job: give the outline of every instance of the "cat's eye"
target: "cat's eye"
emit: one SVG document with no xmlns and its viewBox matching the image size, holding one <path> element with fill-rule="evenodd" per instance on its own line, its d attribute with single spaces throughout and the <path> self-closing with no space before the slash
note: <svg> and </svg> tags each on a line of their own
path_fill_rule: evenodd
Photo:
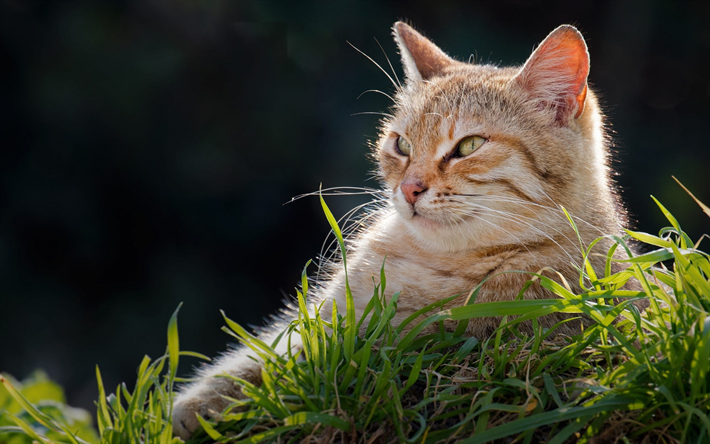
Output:
<svg viewBox="0 0 710 444">
<path fill-rule="evenodd" d="M 469 136 L 460 141 L 458 145 L 454 154 L 455 157 L 463 157 L 467 156 L 471 154 L 479 148 L 486 142 L 485 138 L 478 136 Z"/>
<path fill-rule="evenodd" d="M 411 152 L 411 145 L 407 140 L 400 136 L 398 136 L 396 143 L 396 148 L 399 153 L 406 156 L 409 156 Z"/>
</svg>

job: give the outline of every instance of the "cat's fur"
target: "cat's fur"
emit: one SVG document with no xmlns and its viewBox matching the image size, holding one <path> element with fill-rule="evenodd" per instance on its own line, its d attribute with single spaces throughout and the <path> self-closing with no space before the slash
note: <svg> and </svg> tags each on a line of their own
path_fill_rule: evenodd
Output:
<svg viewBox="0 0 710 444">
<path fill-rule="evenodd" d="M 589 58 L 583 36 L 572 26 L 562 26 L 551 32 L 522 67 L 505 67 L 457 62 L 409 26 L 398 21 L 393 28 L 404 66 L 406 85 L 397 88 L 392 116 L 384 119 L 374 155 L 389 204 L 372 215 L 373 223 L 351 242 L 348 263 L 349 280 L 358 314 L 366 307 L 386 255 L 387 293 L 401 292 L 395 324 L 427 304 L 455 294 L 464 296 L 451 304 L 461 304 L 474 287 L 488 277 L 475 302 L 512 300 L 530 276 L 506 271 L 538 272 L 546 267 L 556 270 L 574 287 L 578 281 L 577 266 L 581 261 L 577 238 L 560 205 L 574 217 L 583 241 L 588 244 L 600 235 L 618 233 L 622 219 L 609 177 L 608 154 L 601 115 L 595 96 L 587 87 Z M 214 376 L 227 373 L 259 383 L 261 368 L 242 348 L 225 355 L 201 371 L 198 381 L 182 388 L 173 409 L 175 433 L 187 438 L 199 425 L 194 415 L 215 416 L 228 404 L 223 395 L 242 398 L 241 389 L 230 380 Z M 332 277 L 317 289 L 315 297 L 326 300 L 323 317 L 332 312 L 327 301 L 335 299 L 342 310 L 345 306 L 343 267 L 334 266 Z M 467 334 L 483 338 L 499 325 L 499 318 L 470 321 Z M 456 157 L 457 144 L 468 136 L 480 136 L 486 141 L 469 156 Z M 539 286 L 531 286 L 525 298 L 551 297 Z M 265 329 L 261 337 L 272 340 L 284 324 Z M 564 333 L 579 332 L 580 323 L 567 323 L 559 330 Z M 409 156 L 398 150 L 400 136 L 412 147 Z M 542 320 L 544 326 L 554 325 L 563 315 L 550 315 Z"/>
</svg>

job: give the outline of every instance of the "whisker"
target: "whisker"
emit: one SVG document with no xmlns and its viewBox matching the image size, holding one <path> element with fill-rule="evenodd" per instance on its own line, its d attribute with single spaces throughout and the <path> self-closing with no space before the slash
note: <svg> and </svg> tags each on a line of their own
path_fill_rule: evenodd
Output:
<svg viewBox="0 0 710 444">
<path fill-rule="evenodd" d="M 566 217 L 562 211 L 561 206 L 557 205 L 551 198 L 550 201 L 556 206 L 554 207 L 548 206 L 526 200 L 505 196 L 479 195 L 470 195 L 473 196 L 483 198 L 489 198 L 497 200 L 495 201 L 505 202 L 536 207 L 537 208 L 553 212 L 556 215 L 566 220 Z M 570 214 L 573 219 L 582 222 L 602 235 L 606 234 L 606 231 L 598 226 L 576 215 Z M 469 195 L 460 194 L 467 197 Z"/>
<path fill-rule="evenodd" d="M 477 208 L 486 210 L 491 216 L 506 220 L 513 220 L 528 227 L 531 231 L 539 233 L 543 237 L 548 239 L 556 245 L 576 264 L 575 258 L 556 240 L 546 232 L 522 219 L 525 219 L 539 223 L 556 232 L 567 240 L 571 245 L 575 245 L 567 235 L 551 226 L 537 219 L 531 218 L 518 214 L 496 210 L 492 208 L 481 205 L 469 203 L 464 203 L 467 205 L 471 205 Z"/>
<path fill-rule="evenodd" d="M 283 204 L 285 205 L 291 203 L 306 197 L 317 196 L 331 196 L 354 195 L 371 195 L 376 197 L 379 196 L 384 196 L 387 194 L 382 190 L 373 188 L 363 187 L 339 186 L 341 187 L 331 187 L 308 193 L 301 194 L 291 198 L 291 200 Z"/>
<path fill-rule="evenodd" d="M 324 242 L 319 255 L 317 278 L 319 281 L 321 277 L 321 271 L 324 269 L 330 275 L 330 268 L 338 262 L 334 258 L 340 254 L 340 250 L 336 247 L 337 240 L 334 236 L 328 243 L 329 235 Z M 366 213 L 358 219 L 356 223 L 351 224 L 351 228 L 343 232 L 343 236 L 346 238 L 350 237 L 353 233 L 355 229 L 359 228 L 366 229 L 365 222 L 368 222 L 376 217 L 382 217 L 380 210 L 377 209 L 369 213 Z M 358 222 L 362 226 L 357 226 Z"/>
<path fill-rule="evenodd" d="M 597 226 L 596 226 L 577 216 L 573 216 L 571 213 L 570 215 L 574 221 L 576 219 L 586 224 L 590 227 L 596 230 L 602 235 L 609 234 L 606 231 Z M 564 208 L 560 205 L 553 200 L 544 190 L 541 190 L 544 195 L 555 205 L 559 208 Z"/>
<path fill-rule="evenodd" d="M 380 43 L 377 39 L 378 38 L 374 38 L 376 42 L 380 48 L 387 61 L 390 68 L 399 86 L 399 91 L 403 88 L 401 83 L 394 68 L 393 67 L 391 62 L 384 49 Z"/>
<path fill-rule="evenodd" d="M 391 118 L 395 118 L 394 117 L 392 114 L 381 112 L 357 112 L 359 113 L 355 113 L 351 114 L 351 116 L 364 115 L 379 115 Z"/>
<path fill-rule="evenodd" d="M 367 223 L 379 215 L 388 207 L 387 202 L 384 198 L 379 198 L 372 201 L 366 202 L 351 209 L 338 219 L 338 224 L 341 228 L 341 232 L 345 240 L 349 242 L 352 235 L 356 230 L 367 228 Z M 327 267 L 334 262 L 333 258 L 340 252 L 336 247 L 337 238 L 330 236 L 332 230 L 324 240 L 319 253 L 319 268 L 316 278 L 320 281 L 321 271 L 323 267 Z M 362 212 L 362 214 L 356 218 L 355 217 L 358 212 Z"/>
<path fill-rule="evenodd" d="M 346 241 L 359 229 L 365 229 L 368 223 L 383 212 L 388 206 L 388 193 L 384 190 L 366 187 L 339 186 L 326 188 L 296 196 L 283 205 L 311 196 L 341 196 L 368 195 L 374 198 L 369 201 L 361 204 L 351 209 L 338 219 L 338 224 L 341 228 L 341 232 Z M 331 273 L 326 269 L 336 262 L 332 259 L 340 252 L 335 246 L 337 238 L 331 236 L 332 230 L 324 240 L 318 256 L 317 271 L 313 283 L 320 283 L 324 271 Z"/>
<path fill-rule="evenodd" d="M 511 233 L 507 230 L 499 226 L 494 224 L 486 219 L 482 218 L 474 213 L 474 214 L 469 215 L 480 221 L 487 223 L 497 229 L 504 232 L 506 234 L 516 240 L 518 244 L 519 244 L 527 251 L 531 254 L 533 254 L 532 253 L 528 247 L 516 236 Z"/>
<path fill-rule="evenodd" d="M 378 93 L 388 98 L 393 102 L 395 102 L 394 97 L 393 99 L 390 95 L 379 90 L 370 89 L 363 92 L 356 98 L 359 99 L 360 99 L 364 94 L 372 92 L 374 93 Z"/>
<path fill-rule="evenodd" d="M 387 77 L 396 89 L 400 88 L 398 84 L 393 79 L 380 65 L 369 56 L 349 42 L 347 42 L 350 46 L 361 54 L 369 60 L 383 72 Z"/>
</svg>

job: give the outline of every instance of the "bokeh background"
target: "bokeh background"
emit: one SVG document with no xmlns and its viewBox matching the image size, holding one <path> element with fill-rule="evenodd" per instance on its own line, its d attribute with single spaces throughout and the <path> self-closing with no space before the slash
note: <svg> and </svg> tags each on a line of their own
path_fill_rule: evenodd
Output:
<svg viewBox="0 0 710 444">
<path fill-rule="evenodd" d="M 167 320 L 180 302 L 184 302 L 179 321 L 182 348 L 213 355 L 226 347 L 219 309 L 241 324 L 259 324 L 292 290 L 306 261 L 316 256 L 328 229 L 315 197 L 283 205 L 294 196 L 330 186 L 377 186 L 369 176 L 366 142 L 375 137 L 377 116 L 354 114 L 387 110 L 388 100 L 379 94 L 359 95 L 368 89 L 393 90 L 385 75 L 349 45 L 348 41 L 387 67 L 378 40 L 400 76 L 401 70 L 389 28 L 396 19 L 407 18 L 449 53 L 465 61 L 470 54 L 491 63 L 522 64 L 537 43 L 560 23 L 575 23 L 587 38 L 592 60 L 591 80 L 614 127 L 616 177 L 637 229 L 656 231 L 666 223 L 648 195 L 659 197 L 695 238 L 710 231 L 709 220 L 671 178 L 674 174 L 700 198 L 710 204 L 710 73 L 710 1 L 492 1 L 324 2 L 302 1 L 45 1 L 4 0 L 0 2 L 0 238 L 0 369 L 20 378 L 41 367 L 67 388 L 70 404 L 91 408 L 96 397 L 94 366 L 99 365 L 109 388 L 133 379 L 143 354 L 158 357 L 165 349 Z M 363 198 L 329 198 L 333 210 L 340 215 Z M 194 362 L 182 362 L 181 373 L 186 374 Z"/>
</svg>

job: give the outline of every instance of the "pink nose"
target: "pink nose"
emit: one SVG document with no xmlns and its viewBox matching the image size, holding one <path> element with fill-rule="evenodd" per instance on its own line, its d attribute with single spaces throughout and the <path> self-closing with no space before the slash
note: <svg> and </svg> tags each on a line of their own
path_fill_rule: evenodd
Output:
<svg viewBox="0 0 710 444">
<path fill-rule="evenodd" d="M 406 199 L 409 203 L 413 205 L 417 200 L 419 195 L 425 192 L 427 189 L 423 183 L 418 180 L 408 179 L 400 184 L 400 188 Z"/>
</svg>

